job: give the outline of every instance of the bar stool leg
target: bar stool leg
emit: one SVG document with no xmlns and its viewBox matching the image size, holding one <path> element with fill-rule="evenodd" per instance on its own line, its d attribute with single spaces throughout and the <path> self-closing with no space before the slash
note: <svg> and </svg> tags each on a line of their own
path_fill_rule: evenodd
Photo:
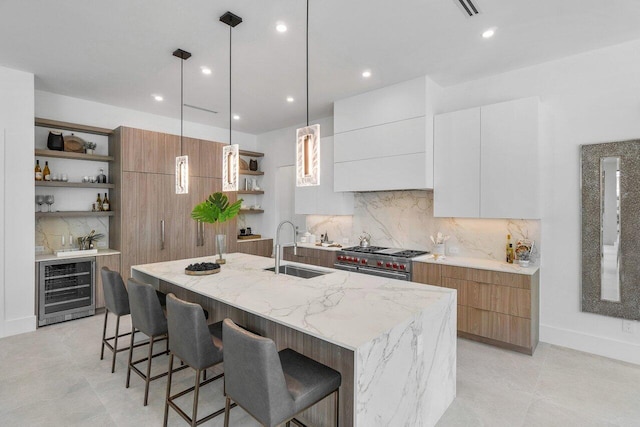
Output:
<svg viewBox="0 0 640 427">
<path fill-rule="evenodd" d="M 168 417 L 169 404 L 169 400 L 171 388 L 173 365 L 174 356 L 172 352 L 170 355 L 169 362 L 168 374 L 167 383 L 167 389 L 165 403 L 164 418 L 163 427 L 167 427 Z"/>
<path fill-rule="evenodd" d="M 339 425 L 339 387 L 335 392 L 335 426 L 338 427 Z"/>
<path fill-rule="evenodd" d="M 100 360 L 103 360 L 104 356 L 104 352 L 106 336 L 107 325 L 108 311 L 109 310 L 105 309 L 105 316 L 104 321 L 102 338 L 101 353 Z"/>
<path fill-rule="evenodd" d="M 117 316 L 115 333 L 113 350 L 112 365 L 111 373 L 114 373 L 115 369 L 115 365 L 118 346 L 119 325 L 120 321 L 120 316 Z"/>
<path fill-rule="evenodd" d="M 197 415 L 198 399 L 199 395 L 200 377 L 201 370 L 200 369 L 196 369 L 196 377 L 195 381 L 194 398 L 193 404 L 192 419 L 192 427 L 195 427 L 197 422 Z"/>
<path fill-rule="evenodd" d="M 229 427 L 230 409 L 230 398 L 228 397 L 226 397 L 225 409 L 224 422 L 224 427 Z"/>
<path fill-rule="evenodd" d="M 129 388 L 130 384 L 131 369 L 132 363 L 132 356 L 134 345 L 134 337 L 136 332 L 135 327 L 132 327 L 131 337 L 129 351 L 127 367 L 126 389 L 127 388 Z"/>
<path fill-rule="evenodd" d="M 153 351 L 154 338 L 152 335 L 150 338 L 148 356 L 147 364 L 147 368 L 145 382 L 145 391 L 144 406 L 147 406 L 148 400 L 149 385 L 151 380 L 151 367 L 152 363 Z"/>
</svg>

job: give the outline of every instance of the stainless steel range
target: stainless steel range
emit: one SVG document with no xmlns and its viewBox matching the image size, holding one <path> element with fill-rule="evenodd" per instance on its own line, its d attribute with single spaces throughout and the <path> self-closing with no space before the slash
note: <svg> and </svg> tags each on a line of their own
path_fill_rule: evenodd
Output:
<svg viewBox="0 0 640 427">
<path fill-rule="evenodd" d="M 412 259 L 421 255 L 430 253 L 426 251 L 370 246 L 368 247 L 354 246 L 356 247 L 345 248 L 337 252 L 337 260 L 334 264 L 334 268 L 349 271 L 362 273 L 408 281 L 412 279 Z"/>
</svg>

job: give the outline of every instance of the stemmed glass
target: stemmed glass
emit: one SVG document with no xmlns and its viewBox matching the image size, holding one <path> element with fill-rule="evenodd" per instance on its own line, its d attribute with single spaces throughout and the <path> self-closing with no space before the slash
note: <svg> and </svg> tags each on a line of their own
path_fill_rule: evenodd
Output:
<svg viewBox="0 0 640 427">
<path fill-rule="evenodd" d="M 55 203 L 54 195 L 46 195 L 45 198 L 45 203 L 48 204 L 48 212 L 51 212 L 51 205 Z"/>
<path fill-rule="evenodd" d="M 45 200 L 45 199 L 44 195 L 36 195 L 35 198 L 35 202 L 38 204 L 39 208 L 38 212 L 42 212 L 42 207 L 41 207 Z"/>
</svg>

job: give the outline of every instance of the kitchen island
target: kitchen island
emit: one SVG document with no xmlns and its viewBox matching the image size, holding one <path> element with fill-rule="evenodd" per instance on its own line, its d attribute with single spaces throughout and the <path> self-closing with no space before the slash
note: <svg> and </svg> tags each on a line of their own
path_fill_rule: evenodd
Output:
<svg viewBox="0 0 640 427">
<path fill-rule="evenodd" d="M 132 276 L 152 284 L 164 291 L 174 292 L 178 297 L 200 303 L 211 312 L 210 322 L 228 317 L 265 336 L 274 339 L 279 349 L 289 347 L 332 367 L 342 373 L 342 385 L 340 389 L 340 426 L 434 426 L 455 397 L 456 377 L 456 290 L 330 269 L 313 267 L 328 273 L 308 280 L 264 270 L 274 265 L 272 259 L 245 254 L 228 254 L 220 273 L 208 276 L 186 276 L 183 269 L 190 263 L 215 261 L 213 257 L 163 262 L 132 267 Z M 305 412 L 301 418 L 315 425 L 332 425 L 333 401 L 329 398 Z"/>
</svg>

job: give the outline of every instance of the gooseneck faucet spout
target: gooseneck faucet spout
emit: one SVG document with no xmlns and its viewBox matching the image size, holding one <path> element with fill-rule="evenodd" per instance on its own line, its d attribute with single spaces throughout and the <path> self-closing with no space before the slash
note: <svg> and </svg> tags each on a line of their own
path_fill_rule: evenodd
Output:
<svg viewBox="0 0 640 427">
<path fill-rule="evenodd" d="M 276 235 L 275 260 L 275 274 L 279 274 L 279 272 L 281 257 L 280 232 L 283 225 L 288 224 L 292 227 L 294 234 L 294 240 L 293 244 L 294 250 L 294 255 L 297 255 L 296 229 L 295 225 L 290 221 L 285 220 L 280 223 L 277 228 Z"/>
</svg>

